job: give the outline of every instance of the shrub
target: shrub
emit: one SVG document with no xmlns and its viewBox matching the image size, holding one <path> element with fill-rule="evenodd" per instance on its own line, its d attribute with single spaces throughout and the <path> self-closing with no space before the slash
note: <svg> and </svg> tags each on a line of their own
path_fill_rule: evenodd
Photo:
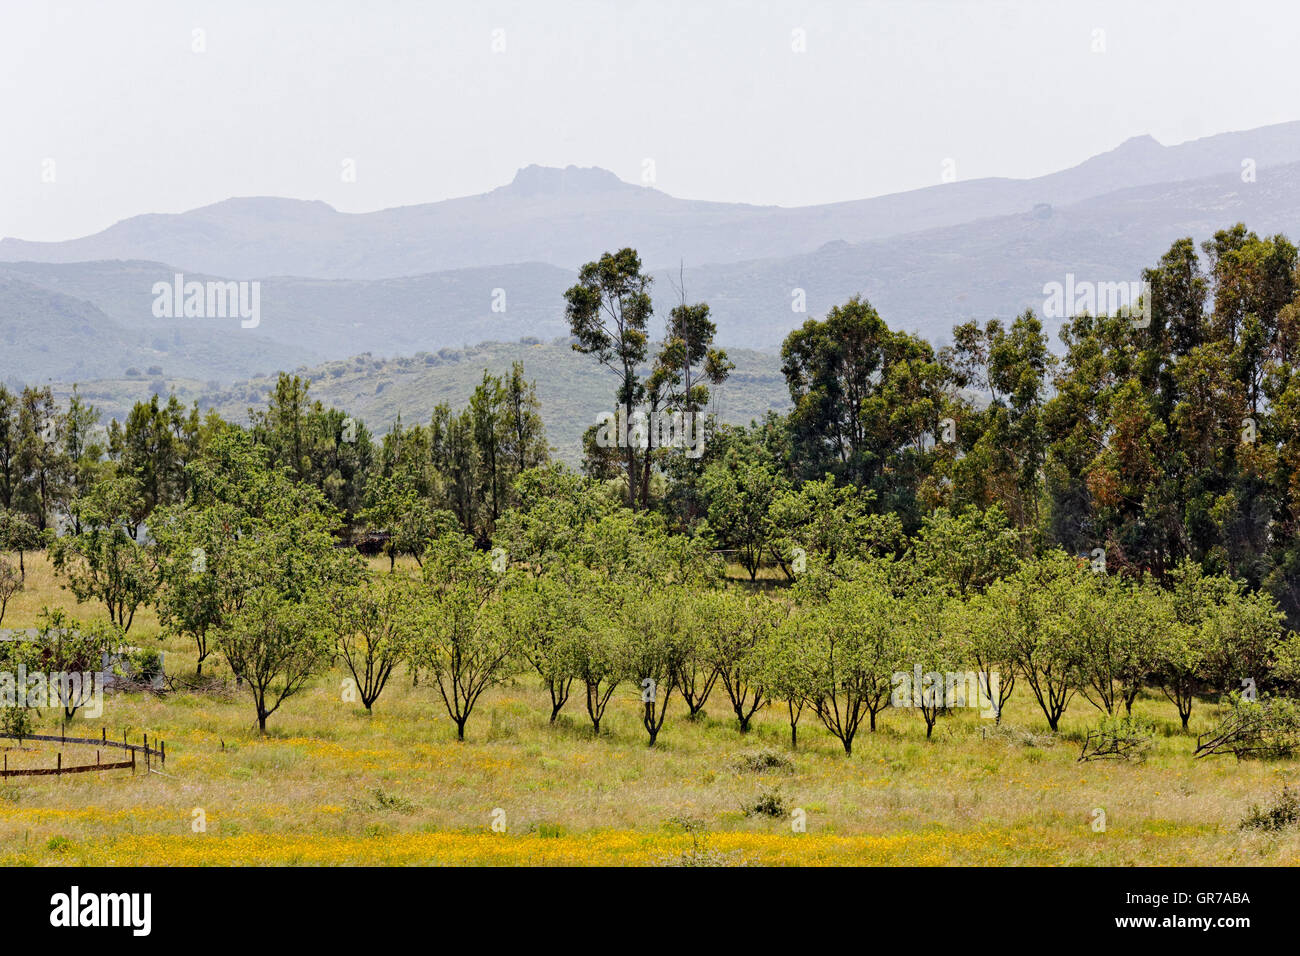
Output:
<svg viewBox="0 0 1300 956">
<path fill-rule="evenodd" d="M 373 800 L 373 808 L 379 810 L 389 810 L 404 813 L 411 813 L 417 808 L 411 801 L 397 794 L 390 793 L 379 787 L 369 789 Z"/>
<path fill-rule="evenodd" d="M 1300 823 L 1300 794 L 1285 784 L 1273 805 L 1268 807 L 1253 805 L 1240 824 L 1240 829 L 1253 829 L 1274 832 L 1295 827 Z"/>
<path fill-rule="evenodd" d="M 686 831 L 692 837 L 692 846 L 676 856 L 668 856 L 659 861 L 661 865 L 676 867 L 711 867 L 744 866 L 748 864 L 739 852 L 728 853 L 709 846 L 707 829 L 702 821 L 691 818 L 673 818 L 672 824 Z"/>
<path fill-rule="evenodd" d="M 1155 734 L 1155 724 L 1143 717 L 1105 717 L 1096 728 L 1088 732 L 1083 741 L 1078 762 L 1098 759 L 1139 760 L 1144 759 L 1152 744 Z"/>
<path fill-rule="evenodd" d="M 784 799 L 776 788 L 765 792 L 752 804 L 742 808 L 746 817 L 760 815 L 775 818 L 781 818 L 787 816 L 787 810 Z"/>
<path fill-rule="evenodd" d="M 753 753 L 743 755 L 737 764 L 737 768 L 740 772 L 761 773 L 771 771 L 789 772 L 793 770 L 793 764 L 789 759 L 778 753 L 769 749 L 764 749 Z"/>
<path fill-rule="evenodd" d="M 1229 700 L 1229 709 L 1214 730 L 1198 737 L 1198 745 L 1194 753 L 1197 758 L 1232 753 L 1238 758 L 1280 759 L 1291 756 L 1300 744 L 1300 705 L 1293 699 L 1272 697 L 1251 701 L 1234 694 Z"/>
<path fill-rule="evenodd" d="M 129 658 L 131 669 L 131 676 L 136 680 L 143 682 L 150 682 L 162 671 L 162 658 L 158 650 L 145 648 L 131 652 Z"/>
<path fill-rule="evenodd" d="M 21 706 L 2 706 L 0 710 L 0 732 L 9 736 L 24 736 L 33 732 L 35 725 L 32 709 Z"/>
</svg>

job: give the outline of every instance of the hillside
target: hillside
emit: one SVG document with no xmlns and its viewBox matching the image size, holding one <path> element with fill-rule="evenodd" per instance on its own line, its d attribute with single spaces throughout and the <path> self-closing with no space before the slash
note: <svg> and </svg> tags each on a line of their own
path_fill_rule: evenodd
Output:
<svg viewBox="0 0 1300 956">
<path fill-rule="evenodd" d="M 424 423 L 440 401 L 459 408 L 464 405 L 486 369 L 495 374 L 508 372 L 513 361 L 522 361 L 527 378 L 535 382 L 549 439 L 557 456 L 575 465 L 580 459 L 580 436 L 601 411 L 612 408 L 613 376 L 589 357 L 573 352 L 565 340 L 543 344 L 489 342 L 472 347 L 391 359 L 363 355 L 298 370 L 311 381 L 311 397 L 354 414 L 378 434 L 388 430 L 399 415 L 406 423 Z M 727 350 L 736 368 L 727 382 L 715 391 L 714 411 L 724 423 L 745 424 L 772 409 L 786 411 L 790 399 L 775 355 L 742 349 Z M 275 377 L 269 374 L 215 391 L 190 378 L 163 378 L 163 384 L 187 404 L 197 400 L 203 409 L 213 408 L 231 420 L 246 422 L 249 407 L 263 407 Z M 78 391 L 108 419 L 122 419 L 135 401 L 148 399 L 154 392 L 154 376 L 81 381 Z M 71 385 L 63 384 L 55 392 L 65 398 Z"/>
<path fill-rule="evenodd" d="M 862 242 L 991 217 L 1025 213 L 1039 203 L 1066 204 L 1128 188 L 1239 173 L 1243 158 L 1252 158 L 1260 168 L 1300 161 L 1300 122 L 1207 137 L 1167 148 L 1150 137 L 1137 137 L 1066 170 L 1026 181 L 996 178 L 952 182 L 880 197 L 798 208 L 684 200 L 647 186 L 626 183 L 604 169 L 526 167 L 508 184 L 484 194 L 358 214 L 340 212 L 323 202 L 267 197 L 235 198 L 183 213 L 138 215 L 85 238 L 47 243 L 0 239 L 0 260 L 54 262 L 127 259 L 162 261 L 184 270 L 245 278 L 289 275 L 325 279 L 378 279 L 530 261 L 573 270 L 603 248 L 628 245 L 638 248 L 649 268 L 736 262 L 809 253 L 830 241 Z"/>
<path fill-rule="evenodd" d="M 1128 189 L 1077 202 L 862 243 L 832 242 L 803 255 L 685 268 L 688 298 L 709 303 L 723 346 L 776 350 L 791 328 L 856 294 L 865 294 L 892 326 L 942 341 L 955 324 L 971 318 L 1010 317 L 1027 308 L 1042 311 L 1044 284 L 1071 274 L 1094 281 L 1134 281 L 1181 235 L 1201 240 L 1241 220 L 1260 234 L 1300 232 L 1300 162 L 1262 170 L 1256 183 L 1244 183 L 1238 174 Z M 248 331 L 231 321 L 156 319 L 151 312 L 153 283 L 173 275 L 172 265 L 127 261 L 61 264 L 0 263 L 0 276 L 45 289 L 82 300 L 78 314 L 99 311 L 123 329 L 140 331 L 152 353 L 147 364 L 161 365 L 168 374 L 227 383 L 278 368 L 312 365 L 365 352 L 389 355 L 458 348 L 484 340 L 551 339 L 566 334 L 563 293 L 577 273 L 540 263 L 495 266 L 381 280 L 326 280 L 290 277 L 262 279 L 262 322 Z M 655 273 L 656 333 L 676 298 L 677 269 Z M 39 377 L 68 377 L 60 353 L 35 354 L 21 367 Z M 99 365 L 115 373 L 142 360 L 130 349 L 113 361 L 113 340 L 94 351 Z M 792 312 L 792 291 L 805 291 L 807 313 Z M 7 322 L 7 294 L 0 288 L 0 323 Z M 505 311 L 492 311 L 495 289 L 503 293 Z M 1053 339 L 1060 320 L 1044 318 Z M 13 368 L 3 362 L 0 375 L 14 376 Z M 188 279 L 217 278 L 188 272 Z"/>
</svg>

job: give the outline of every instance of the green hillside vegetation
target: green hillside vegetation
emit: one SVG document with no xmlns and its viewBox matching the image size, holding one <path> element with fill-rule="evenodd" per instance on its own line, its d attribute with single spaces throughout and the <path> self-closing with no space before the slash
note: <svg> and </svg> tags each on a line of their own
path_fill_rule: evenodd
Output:
<svg viewBox="0 0 1300 956">
<path fill-rule="evenodd" d="M 523 362 L 525 377 L 536 384 L 543 420 L 556 458 L 575 465 L 581 458 L 581 435 L 600 412 L 610 409 L 614 377 L 571 349 L 566 339 L 549 342 L 488 342 L 466 349 L 450 349 L 398 358 L 383 358 L 367 354 L 296 371 L 311 382 L 311 397 L 330 407 L 345 409 L 378 435 L 387 432 L 400 416 L 407 425 L 427 422 L 439 402 L 462 408 L 486 371 L 494 375 L 506 374 L 514 362 Z M 201 410 L 213 409 L 228 420 L 246 422 L 249 408 L 263 407 L 278 378 L 274 371 L 223 389 L 193 379 L 168 377 L 160 367 L 155 373 L 143 367 L 135 377 L 103 379 L 79 383 L 79 393 L 107 419 L 124 420 L 132 405 L 158 392 L 164 396 L 172 392 L 187 406 L 197 401 Z M 720 423 L 742 425 L 763 418 L 768 411 L 785 412 L 789 406 L 789 395 L 777 355 L 744 349 L 728 349 L 728 356 L 736 366 L 726 382 L 716 388 L 714 408 Z M 54 389 L 55 397 L 63 403 L 72 389 L 68 383 Z"/>
</svg>

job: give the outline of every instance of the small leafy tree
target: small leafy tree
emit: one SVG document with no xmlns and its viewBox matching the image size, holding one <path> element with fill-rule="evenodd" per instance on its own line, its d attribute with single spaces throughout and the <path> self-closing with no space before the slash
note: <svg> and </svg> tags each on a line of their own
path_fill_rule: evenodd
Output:
<svg viewBox="0 0 1300 956">
<path fill-rule="evenodd" d="M 367 506 L 361 513 L 362 520 L 366 525 L 387 535 L 383 550 L 390 560 L 390 571 L 394 568 L 398 557 L 403 554 L 411 556 L 419 566 L 422 562 L 424 553 L 430 542 L 440 535 L 460 527 L 455 515 L 449 511 L 434 508 L 428 498 L 420 496 L 413 487 L 399 478 L 377 475 L 372 478 L 367 490 Z"/>
<path fill-rule="evenodd" d="M 1109 577 L 1094 576 L 1080 582 L 1076 592 L 1076 619 L 1078 636 L 1077 683 L 1081 694 L 1099 709 L 1112 716 L 1121 703 L 1129 713 L 1146 676 L 1157 667 L 1159 638 L 1173 622 L 1160 613 L 1163 603 L 1155 589 Z"/>
<path fill-rule="evenodd" d="M 47 673 L 47 680 L 58 680 L 58 686 L 50 689 L 63 706 L 63 720 L 72 720 L 79 708 L 93 701 L 104 654 L 120 644 L 124 633 L 114 622 L 99 620 L 87 623 L 79 621 L 61 611 L 46 608 L 42 613 L 37 626 L 34 663 Z M 87 680 L 71 680 L 73 674 L 89 676 Z"/>
<path fill-rule="evenodd" d="M 795 609 L 791 612 L 785 612 L 777 625 L 764 633 L 755 650 L 756 667 L 759 681 L 770 700 L 784 702 L 790 731 L 790 743 L 792 750 L 798 746 L 798 727 L 803 711 L 816 689 L 810 664 L 812 657 L 803 626 L 803 611 Z"/>
<path fill-rule="evenodd" d="M 906 615 L 902 629 L 903 641 L 901 657 L 912 666 L 898 668 L 906 679 L 896 682 L 892 703 L 899 704 L 898 696 L 909 698 L 901 705 L 914 707 L 920 714 L 926 726 L 926 738 L 930 739 L 939 716 L 958 703 L 969 703 L 955 699 L 955 688 L 949 685 L 949 675 L 964 673 L 959 637 L 961 621 L 958 605 L 941 591 L 927 589 L 921 585 L 913 588 L 901 599 Z M 914 686 L 917 674 L 923 675 L 921 687 Z M 912 692 L 905 695 L 896 692 L 906 689 Z M 980 687 L 968 688 L 978 694 Z M 968 689 L 963 686 L 962 693 L 966 694 Z"/>
<path fill-rule="evenodd" d="M 730 591 L 712 591 L 700 596 L 697 611 L 713 665 L 731 704 L 742 733 L 748 733 L 754 714 L 772 698 L 766 688 L 762 650 L 789 609 L 784 605 L 759 594 L 747 598 Z"/>
<path fill-rule="evenodd" d="M 51 547 L 52 562 L 56 570 L 67 577 L 68 585 L 80 603 L 98 599 L 105 604 L 111 620 L 125 632 L 130 630 L 137 608 L 152 599 L 158 582 L 157 566 L 150 548 L 137 542 L 128 530 L 131 512 L 137 507 L 138 493 L 132 478 L 107 478 L 94 487 L 87 497 L 75 501 L 71 509 L 81 528 L 79 532 L 56 538 Z"/>
<path fill-rule="evenodd" d="M 1052 730 L 1057 731 L 1061 717 L 1074 694 L 1079 656 L 1078 628 L 1075 619 L 1077 587 L 1083 576 L 1093 573 L 1059 550 L 1026 562 L 1012 575 L 999 581 L 990 588 L 988 605 L 994 616 L 995 625 L 1003 634 L 1018 671 L 1032 691 Z"/>
<path fill-rule="evenodd" d="M 977 670 L 982 689 L 995 713 L 994 724 L 1000 724 L 1006 706 L 1016 685 L 1017 671 L 1015 651 L 999 622 L 999 611 L 991 596 L 977 594 L 952 610 L 962 617 L 961 629 L 965 636 L 965 648 Z M 997 677 L 996 685 L 991 678 L 995 673 Z"/>
<path fill-rule="evenodd" d="M 9 510 L 0 505 L 0 552 L 14 552 L 18 554 L 20 580 L 25 584 L 25 565 L 24 556 L 26 552 L 38 550 L 42 545 L 42 535 L 39 529 L 24 515 L 16 511 Z"/>
<path fill-rule="evenodd" d="M 273 588 L 256 588 L 230 620 L 223 624 L 220 641 L 223 652 L 234 674 L 247 686 L 255 705 L 259 731 L 265 735 L 267 719 L 291 696 L 301 691 L 308 682 L 328 666 L 334 653 L 329 610 L 325 602 L 305 594 L 291 597 Z"/>
<path fill-rule="evenodd" d="M 904 606 L 897 599 L 892 580 L 893 562 L 875 560 L 862 564 L 852 577 L 831 584 L 825 602 L 807 606 L 807 596 L 820 587 L 812 575 L 795 587 L 805 589 L 801 625 L 807 640 L 804 648 L 810 655 L 812 683 L 809 699 L 814 711 L 829 732 L 841 742 L 846 754 L 851 754 L 853 741 L 864 717 L 874 732 L 878 715 L 890 702 L 894 674 L 904 669 L 905 649 L 903 630 L 906 623 Z"/>
<path fill-rule="evenodd" d="M 469 537 L 453 531 L 435 540 L 425 555 L 420 632 L 415 645 L 415 659 L 432 675 L 447 711 L 457 728 L 457 739 L 463 741 L 466 724 L 484 690 L 506 679 L 512 671 L 517 642 L 502 621 L 499 609 L 493 603 L 501 584 L 501 575 L 492 568 L 491 556 L 475 549 Z"/>
<path fill-rule="evenodd" d="M 13 598 L 23 587 L 23 581 L 20 573 L 13 563 L 0 556 L 0 623 L 2 623 L 9 603 Z"/>
<path fill-rule="evenodd" d="M 727 461 L 713 463 L 706 468 L 700 480 L 700 491 L 707 504 L 706 514 L 709 533 L 718 546 L 735 549 L 751 580 L 755 579 L 764 554 L 770 547 L 772 529 L 768 516 L 774 498 L 784 486 L 784 482 L 769 465 L 732 456 Z"/>
<path fill-rule="evenodd" d="M 177 619 L 200 622 L 214 638 L 235 677 L 246 686 L 254 702 L 259 730 L 265 734 L 267 719 L 333 661 L 336 646 L 332 596 L 356 581 L 360 572 L 358 556 L 336 548 L 332 533 L 338 514 L 315 485 L 294 480 L 286 469 L 270 463 L 269 452 L 238 430 L 227 429 L 215 437 L 207 455 L 192 468 L 193 504 L 163 520 L 179 529 L 171 545 L 180 549 L 179 560 L 184 562 L 190 541 L 206 540 L 211 547 L 206 553 L 206 570 L 192 564 L 192 573 L 199 575 L 203 597 L 196 606 L 172 605 L 197 616 Z M 184 589 L 186 581 L 176 577 L 169 586 Z"/>
<path fill-rule="evenodd" d="M 682 624 L 680 628 L 681 646 L 681 662 L 676 682 L 688 709 L 688 719 L 695 720 L 702 716 L 704 707 L 719 679 L 720 674 L 709 638 L 711 615 L 716 605 L 709 600 L 716 592 L 710 591 L 696 592 L 692 589 L 680 602 Z"/>
<path fill-rule="evenodd" d="M 626 677 L 639 690 L 642 707 L 642 724 L 648 735 L 650 747 L 654 745 L 665 721 L 667 709 L 674 689 L 680 685 L 680 677 L 688 652 L 687 634 L 680 595 L 667 589 L 644 595 L 634 586 L 635 596 L 623 604 L 624 615 L 620 624 L 626 631 Z"/>
<path fill-rule="evenodd" d="M 602 721 L 615 690 L 626 678 L 627 664 L 626 631 L 620 626 L 623 610 L 620 603 L 629 597 L 628 592 L 605 579 L 591 592 L 594 612 L 589 628 L 572 644 L 573 665 L 577 679 L 583 683 L 586 710 L 592 723 L 594 735 L 599 736 Z"/>
<path fill-rule="evenodd" d="M 521 653 L 538 674 L 548 691 L 551 702 L 550 720 L 553 724 L 570 697 L 573 683 L 579 678 L 575 649 L 590 626 L 592 615 L 589 605 L 590 573 L 579 565 L 566 569 L 557 568 L 536 576 L 526 572 L 512 572 L 502 594 L 503 623 Z"/>
<path fill-rule="evenodd" d="M 358 585 L 341 588 L 334 596 L 333 618 L 336 622 L 338 651 L 352 676 L 362 703 L 368 714 L 373 712 L 373 705 L 383 691 L 395 667 L 409 656 L 417 630 L 416 590 L 412 582 L 399 576 L 380 578 L 371 575 Z"/>
<path fill-rule="evenodd" d="M 781 486 L 773 496 L 767 514 L 769 553 L 789 579 L 795 576 L 792 558 L 799 548 L 806 555 L 817 555 L 828 565 L 842 557 L 862 558 L 891 551 L 902 537 L 901 521 L 893 513 L 877 514 L 868 511 L 875 498 L 874 492 L 849 486 L 836 486 L 832 476 L 823 479 L 806 481 L 797 489 Z"/>
</svg>

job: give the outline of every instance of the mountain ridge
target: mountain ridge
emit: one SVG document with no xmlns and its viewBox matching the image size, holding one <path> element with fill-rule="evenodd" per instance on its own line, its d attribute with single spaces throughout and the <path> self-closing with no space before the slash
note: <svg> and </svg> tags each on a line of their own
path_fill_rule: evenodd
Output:
<svg viewBox="0 0 1300 956">
<path fill-rule="evenodd" d="M 183 213 L 132 216 L 90 236 L 46 244 L 0 238 L 0 261 L 70 262 L 109 259 L 165 261 L 183 270 L 242 278 L 277 276 L 326 279 L 380 279 L 510 263 L 539 262 L 574 270 L 602 248 L 635 246 L 650 269 L 668 268 L 682 261 L 711 265 L 810 252 L 831 241 L 861 242 L 1072 202 L 1130 187 L 1238 172 L 1246 159 L 1262 169 L 1300 160 L 1300 121 L 1214 135 L 1167 147 L 1148 137 L 1135 137 L 1067 169 L 1030 179 L 987 178 L 964 180 L 875 197 L 804 207 L 764 206 L 677 198 L 650 186 L 627 183 L 601 167 L 522 167 L 512 182 L 480 194 L 360 213 L 342 213 L 323 201 L 257 197 L 229 199 Z"/>
</svg>

